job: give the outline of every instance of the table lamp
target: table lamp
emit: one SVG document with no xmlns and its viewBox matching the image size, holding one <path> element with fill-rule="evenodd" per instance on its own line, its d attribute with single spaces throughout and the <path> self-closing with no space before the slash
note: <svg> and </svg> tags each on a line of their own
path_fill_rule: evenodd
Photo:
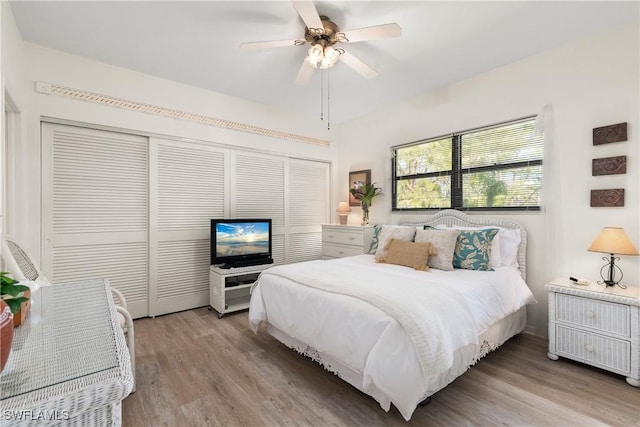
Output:
<svg viewBox="0 0 640 427">
<path fill-rule="evenodd" d="M 346 225 L 347 223 L 347 217 L 349 212 L 351 212 L 351 209 L 348 202 L 344 201 L 342 201 L 338 203 L 337 211 L 339 214 L 340 220 L 340 224 L 342 225 Z"/>
<path fill-rule="evenodd" d="M 622 280 L 623 274 L 621 268 L 614 263 L 621 258 L 613 256 L 616 255 L 638 255 L 638 252 L 621 227 L 604 227 L 588 249 L 588 251 L 604 253 L 610 254 L 610 257 L 602 257 L 607 262 L 601 269 L 600 273 L 604 283 L 607 286 L 613 286 L 617 284 Z M 616 269 L 619 273 L 619 277 L 616 281 Z M 602 273 L 606 270 L 606 276 Z"/>
</svg>

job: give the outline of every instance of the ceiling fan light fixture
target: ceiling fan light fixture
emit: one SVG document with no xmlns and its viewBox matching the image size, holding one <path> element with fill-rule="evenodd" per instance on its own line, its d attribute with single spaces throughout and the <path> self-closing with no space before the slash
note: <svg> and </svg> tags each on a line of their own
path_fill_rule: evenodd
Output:
<svg viewBox="0 0 640 427">
<path fill-rule="evenodd" d="M 313 68 L 318 68 L 318 65 L 322 62 L 324 58 L 324 54 L 323 47 L 318 44 L 313 44 L 308 51 L 307 60 L 315 67 Z"/>
<path fill-rule="evenodd" d="M 329 46 L 324 49 L 324 57 L 322 60 L 320 68 L 324 68 L 322 69 L 333 67 L 336 63 L 341 53 L 339 49 L 336 49 L 330 46 Z"/>
<path fill-rule="evenodd" d="M 345 51 L 340 48 L 334 48 L 330 46 L 323 47 L 321 43 L 312 45 L 308 52 L 307 61 L 309 62 L 316 68 L 326 69 L 334 66 L 337 62 L 341 54 Z"/>
</svg>

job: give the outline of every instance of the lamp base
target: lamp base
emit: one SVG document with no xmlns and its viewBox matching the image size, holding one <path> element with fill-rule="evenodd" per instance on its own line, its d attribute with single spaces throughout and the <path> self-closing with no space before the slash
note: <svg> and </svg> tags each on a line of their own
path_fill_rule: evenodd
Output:
<svg viewBox="0 0 640 427">
<path fill-rule="evenodd" d="M 342 225 L 346 225 L 347 223 L 347 219 L 348 215 L 346 214 L 340 214 L 339 217 L 341 226 Z"/>
<path fill-rule="evenodd" d="M 606 264 L 601 267 L 600 273 L 603 280 L 599 283 L 603 284 L 608 287 L 617 285 L 624 289 L 623 285 L 618 285 L 622 279 L 623 275 L 622 271 L 619 266 L 615 264 L 615 261 L 620 259 L 611 253 L 609 258 L 603 256 L 603 260 L 607 262 Z M 616 281 L 616 276 L 618 277 Z"/>
</svg>

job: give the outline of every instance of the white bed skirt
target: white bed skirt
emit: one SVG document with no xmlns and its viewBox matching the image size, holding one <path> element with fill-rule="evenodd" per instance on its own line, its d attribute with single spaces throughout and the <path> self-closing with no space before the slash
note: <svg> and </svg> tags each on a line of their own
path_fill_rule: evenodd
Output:
<svg viewBox="0 0 640 427">
<path fill-rule="evenodd" d="M 457 350 L 454 354 L 453 364 L 450 369 L 442 374 L 429 384 L 423 396 L 423 400 L 445 387 L 466 371 L 470 367 L 463 361 L 470 360 L 469 355 L 464 351 L 476 351 L 471 358 L 475 362 L 500 346 L 510 338 L 522 332 L 526 325 L 526 306 L 499 321 L 485 331 L 479 338 L 481 345 L 477 351 L 472 350 L 468 347 Z M 267 324 L 267 331 L 275 338 L 287 346 L 308 357 L 320 364 L 327 370 L 335 374 L 359 390 L 373 397 L 386 412 L 391 408 L 389 398 L 372 383 L 367 391 L 362 389 L 363 379 L 363 373 L 358 370 L 344 364 L 326 354 L 319 352 L 314 348 L 286 334 L 271 324 Z"/>
</svg>

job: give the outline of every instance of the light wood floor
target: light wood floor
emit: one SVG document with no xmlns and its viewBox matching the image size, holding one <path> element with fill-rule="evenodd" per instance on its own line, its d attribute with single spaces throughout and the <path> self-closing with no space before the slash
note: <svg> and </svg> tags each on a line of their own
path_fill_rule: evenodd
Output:
<svg viewBox="0 0 640 427">
<path fill-rule="evenodd" d="M 123 423 L 124 427 L 143 426 L 403 426 L 409 425 L 430 426 L 557 426 L 640 425 L 640 389 L 629 386 L 622 377 L 566 360 L 552 361 L 546 358 L 547 342 L 543 339 L 527 335 L 515 337 L 435 395 L 429 405 L 418 408 L 407 423 L 394 408 L 386 414 L 372 398 L 361 393 L 312 361 L 285 347 L 265 332 L 256 335 L 249 329 L 246 311 L 218 319 L 215 312 L 203 308 L 135 322 L 137 365 L 137 392 L 126 398 L 123 404 Z"/>
</svg>

